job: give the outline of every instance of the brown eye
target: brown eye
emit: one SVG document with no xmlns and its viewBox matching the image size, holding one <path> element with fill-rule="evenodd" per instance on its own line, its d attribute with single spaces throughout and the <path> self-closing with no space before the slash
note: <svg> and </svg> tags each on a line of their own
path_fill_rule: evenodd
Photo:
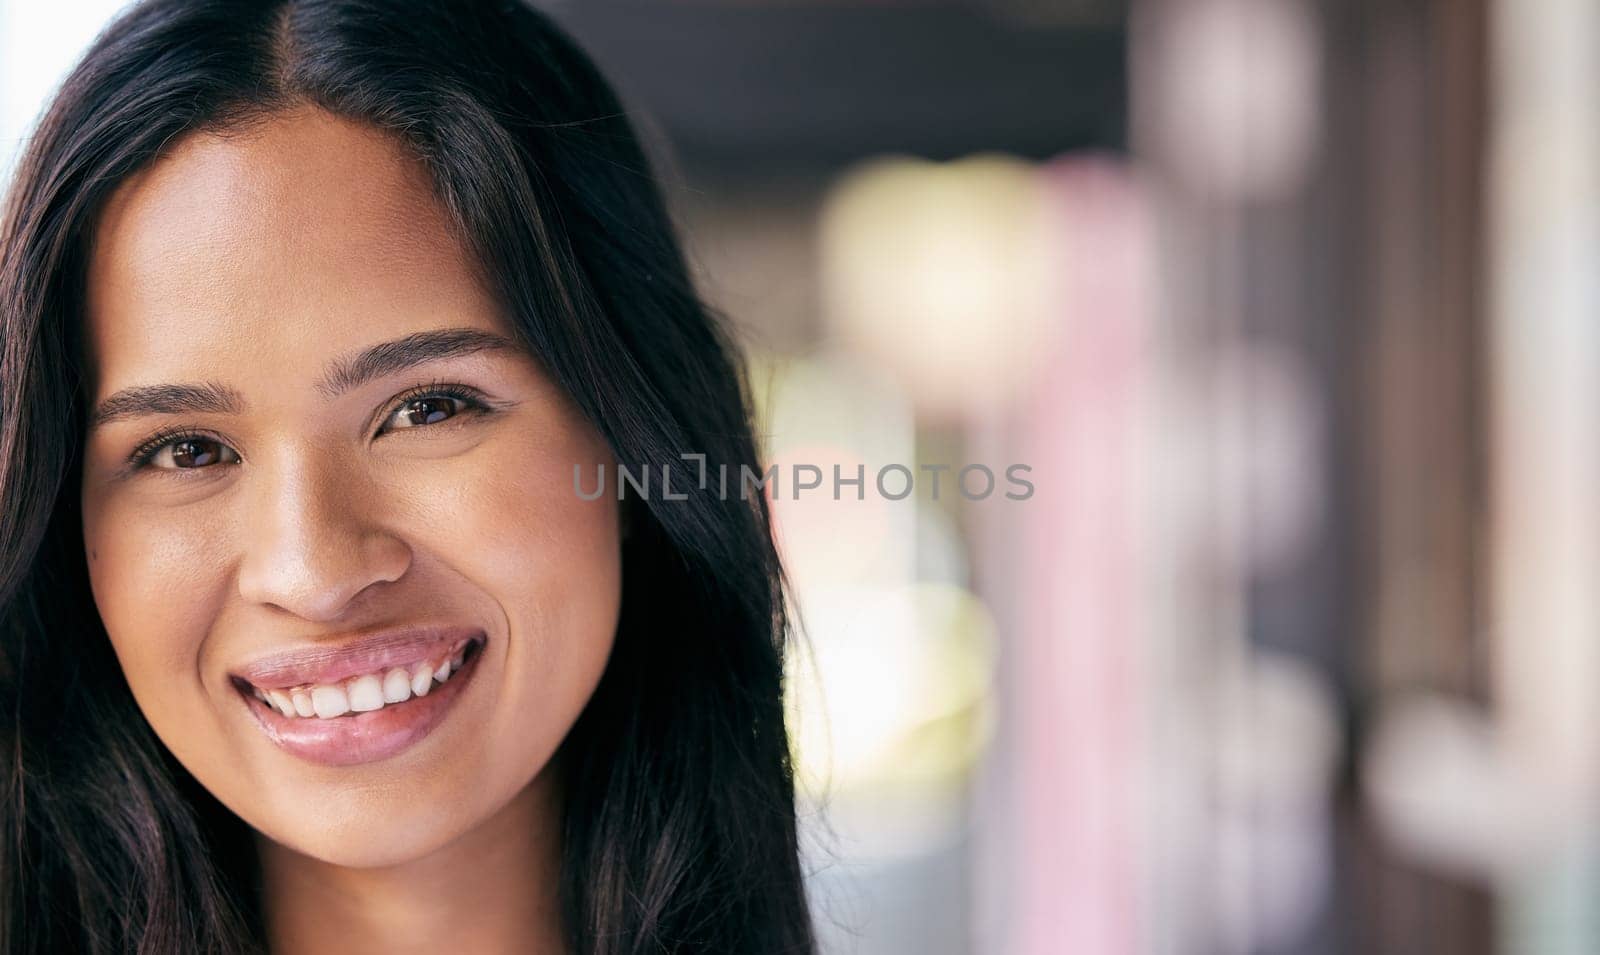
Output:
<svg viewBox="0 0 1600 955">
<path fill-rule="evenodd" d="M 489 406 L 473 392 L 462 386 L 444 384 L 434 386 L 425 392 L 401 398 L 395 410 L 390 413 L 388 430 L 407 430 L 435 424 L 460 416 L 463 411 L 483 413 L 489 411 Z"/>
<path fill-rule="evenodd" d="M 173 459 L 176 465 L 183 468 L 202 467 L 220 460 L 220 453 L 217 449 L 217 443 L 206 440 L 190 440 L 175 444 L 173 452 Z"/>
<path fill-rule="evenodd" d="M 398 420 L 405 421 L 404 427 L 432 424 L 452 416 L 455 412 L 454 406 L 459 400 L 444 396 L 425 396 L 408 400 L 401 410 Z"/>
<path fill-rule="evenodd" d="M 239 460 L 238 455 L 222 442 L 202 435 L 180 435 L 151 446 L 136 455 L 136 466 L 153 468 L 159 470 L 194 470 L 203 469 L 219 463 L 235 463 Z"/>
</svg>

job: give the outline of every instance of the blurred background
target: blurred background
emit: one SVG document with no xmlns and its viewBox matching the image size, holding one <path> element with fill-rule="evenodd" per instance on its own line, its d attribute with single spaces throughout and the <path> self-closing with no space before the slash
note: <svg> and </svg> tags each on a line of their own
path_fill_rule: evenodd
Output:
<svg viewBox="0 0 1600 955">
<path fill-rule="evenodd" d="M 786 476 L 773 501 L 808 640 L 793 658 L 790 709 L 803 796 L 808 870 L 826 952 L 874 955 L 1132 955 L 1136 953 L 1596 953 L 1600 941 L 1600 266 L 1600 3 L 1574 0 L 553 0 L 543 4 L 594 53 L 653 140 L 703 288 L 749 349 L 769 459 L 820 467 L 824 486 L 795 499 Z M 120 2 L 0 0 L 0 171 L 68 65 Z M 1021 463 L 1034 492 L 1008 499 L 1005 469 Z M 831 495 L 833 466 L 866 484 Z"/>
</svg>

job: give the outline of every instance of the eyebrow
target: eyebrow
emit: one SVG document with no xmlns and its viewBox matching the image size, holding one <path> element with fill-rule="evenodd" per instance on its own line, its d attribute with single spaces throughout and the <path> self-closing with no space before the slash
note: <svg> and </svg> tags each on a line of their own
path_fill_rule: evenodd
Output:
<svg viewBox="0 0 1600 955">
<path fill-rule="evenodd" d="M 353 355 L 334 359 L 314 386 L 329 400 L 384 376 L 418 366 L 489 350 L 521 350 L 515 342 L 501 335 L 480 329 L 454 328 L 416 333 L 368 347 Z M 128 387 L 111 394 L 97 405 L 91 417 L 91 429 L 116 421 L 149 415 L 166 415 L 190 413 L 241 414 L 246 404 L 237 390 L 214 381 L 199 383 L 147 385 Z"/>
</svg>

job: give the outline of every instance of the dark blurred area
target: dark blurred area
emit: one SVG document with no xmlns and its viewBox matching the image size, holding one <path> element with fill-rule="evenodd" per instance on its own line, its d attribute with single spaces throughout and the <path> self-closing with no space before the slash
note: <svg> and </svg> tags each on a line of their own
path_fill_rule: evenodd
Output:
<svg viewBox="0 0 1600 955">
<path fill-rule="evenodd" d="M 757 2 L 585 0 L 544 4 L 581 40 L 629 99 L 651 114 L 686 167 L 716 175 L 761 177 L 785 169 L 821 173 L 882 153 L 905 153 L 932 159 L 950 159 L 990 149 L 1032 159 L 1047 159 L 1067 149 L 1122 149 L 1126 140 L 1126 11 L 1120 2 L 1053 2 Z"/>
</svg>

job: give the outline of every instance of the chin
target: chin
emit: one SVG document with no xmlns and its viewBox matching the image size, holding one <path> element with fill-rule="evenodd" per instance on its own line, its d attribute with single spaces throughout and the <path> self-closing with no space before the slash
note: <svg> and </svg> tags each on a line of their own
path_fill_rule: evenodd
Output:
<svg viewBox="0 0 1600 955">
<path fill-rule="evenodd" d="M 319 806 L 308 800 L 291 810 L 298 817 L 282 819 L 268 831 L 256 829 L 262 836 L 287 849 L 328 864 L 352 868 L 376 868 L 401 865 L 423 859 L 457 839 L 483 820 L 459 816 L 462 803 L 401 798 L 391 799 L 362 799 L 332 800 L 336 804 Z"/>
</svg>

